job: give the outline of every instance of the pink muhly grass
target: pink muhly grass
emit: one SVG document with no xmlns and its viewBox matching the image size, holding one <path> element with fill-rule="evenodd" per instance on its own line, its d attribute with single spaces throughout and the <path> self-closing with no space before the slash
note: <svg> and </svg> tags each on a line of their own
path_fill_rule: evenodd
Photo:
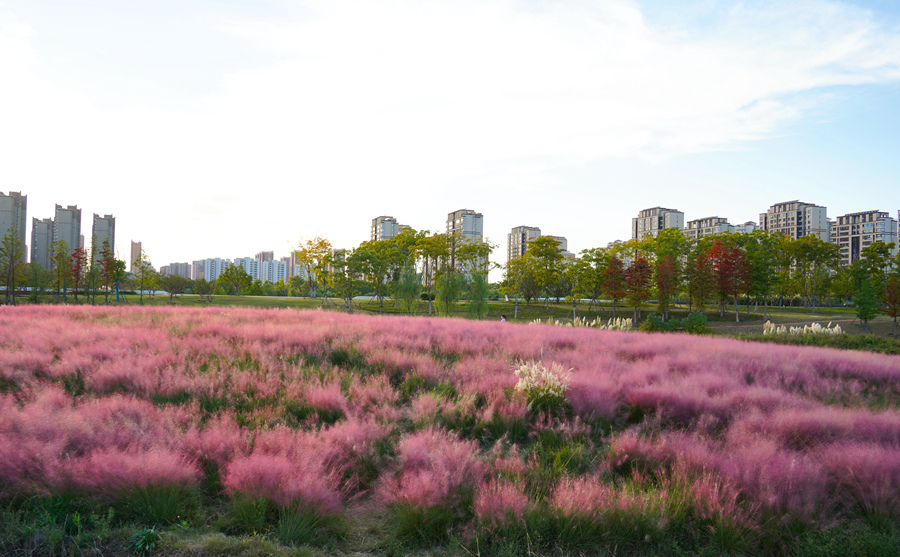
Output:
<svg viewBox="0 0 900 557">
<path fill-rule="evenodd" d="M 554 490 L 549 501 L 550 507 L 564 516 L 577 516 L 594 520 L 600 519 L 603 515 L 617 511 L 631 511 L 638 512 L 647 507 L 647 502 L 643 497 L 629 493 L 612 485 L 600 481 L 596 478 L 590 477 L 581 477 L 577 478 L 567 478 L 561 481 Z"/>
<path fill-rule="evenodd" d="M 183 435 L 182 444 L 186 452 L 198 460 L 212 462 L 219 466 L 223 466 L 234 457 L 249 453 L 250 443 L 248 437 L 248 433 L 236 425 L 228 415 L 221 415 L 207 422 L 201 430 L 193 426 Z"/>
<path fill-rule="evenodd" d="M 411 420 L 416 424 L 422 426 L 434 424 L 436 420 L 444 411 L 448 411 L 452 405 L 442 398 L 438 398 L 428 393 L 424 393 L 415 398 L 410 404 L 409 413 Z"/>
<path fill-rule="evenodd" d="M 474 509 L 475 515 L 479 521 L 491 528 L 503 527 L 522 522 L 526 508 L 529 502 L 528 498 L 521 489 L 511 482 L 504 480 L 492 480 L 479 485 L 474 501 Z"/>
<path fill-rule="evenodd" d="M 900 447 L 887 447 L 853 442 L 851 443 L 838 443 L 822 448 L 817 454 L 831 478 L 842 503 L 849 506 L 855 503 L 862 510 L 869 513 L 878 513 L 893 517 L 900 517 Z"/>
<path fill-rule="evenodd" d="M 299 504 L 311 509 L 323 516 L 334 516 L 341 512 L 341 505 L 336 474 L 325 471 L 320 460 L 309 454 L 290 457 L 279 455 L 255 453 L 248 456 L 235 458 L 227 467 L 222 481 L 228 491 L 265 499 L 283 507 Z"/>
<path fill-rule="evenodd" d="M 360 470 L 361 465 L 368 464 L 379 468 L 382 459 L 375 444 L 387 437 L 390 432 L 389 428 L 373 421 L 345 420 L 327 429 L 320 430 L 317 435 L 320 446 L 318 450 L 327 470 L 341 476 L 342 492 L 352 494 L 367 486 L 373 478 L 363 477 L 367 470 Z"/>
<path fill-rule="evenodd" d="M 474 441 L 462 441 L 455 435 L 436 428 L 429 428 L 406 436 L 398 443 L 399 470 L 396 476 L 385 478 L 379 491 L 384 502 L 405 504 L 422 509 L 457 502 L 463 491 L 474 489 L 480 482 L 488 466 L 476 456 L 478 447 Z"/>
<path fill-rule="evenodd" d="M 816 408 L 781 410 L 768 414 L 756 413 L 741 419 L 733 428 L 736 435 L 739 430 L 742 435 L 761 434 L 778 440 L 786 447 L 801 449 L 811 446 L 839 441 L 870 442 L 893 446 L 900 446 L 900 412 L 890 411 L 874 413 L 868 410 L 850 409 L 829 406 Z"/>
<path fill-rule="evenodd" d="M 348 405 L 347 399 L 341 391 L 341 386 L 339 380 L 335 380 L 330 383 L 309 387 L 304 394 L 304 399 L 307 404 L 314 409 L 328 412 L 345 411 Z"/>
<path fill-rule="evenodd" d="M 402 413 L 396 405 L 399 394 L 390 384 L 385 375 L 367 377 L 362 382 L 355 376 L 349 386 L 350 413 L 361 418 L 370 415 L 385 423 L 394 423 L 401 417 Z"/>
<path fill-rule="evenodd" d="M 155 447 L 145 451 L 137 450 L 106 449 L 93 452 L 82 457 L 61 463 L 56 481 L 61 485 L 53 486 L 59 489 L 70 489 L 83 490 L 113 496 L 127 490 L 136 488 L 173 486 L 188 487 L 198 484 L 200 473 L 195 462 L 172 450 L 160 447 Z"/>
</svg>

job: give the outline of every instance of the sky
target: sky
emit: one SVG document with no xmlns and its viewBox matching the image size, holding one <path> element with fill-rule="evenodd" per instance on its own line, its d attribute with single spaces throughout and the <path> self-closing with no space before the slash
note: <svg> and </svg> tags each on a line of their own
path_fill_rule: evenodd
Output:
<svg viewBox="0 0 900 557">
<path fill-rule="evenodd" d="M 796 199 L 828 207 L 828 217 L 875 209 L 898 214 L 900 199 L 900 1 L 555 0 L 79 0 L 0 0 L 0 192 L 19 191 L 28 196 L 29 243 L 31 217 L 53 217 L 54 204 L 80 206 L 88 236 L 93 213 L 115 215 L 118 256 L 129 258 L 129 240 L 140 241 L 155 266 L 210 257 L 235 258 L 271 250 L 280 258 L 306 239 L 324 236 L 336 247 L 354 247 L 369 237 L 372 218 L 386 214 L 418 230 L 443 231 L 448 212 L 466 208 L 483 213 L 485 237 L 497 245 L 491 260 L 505 263 L 507 233 L 517 225 L 538 226 L 544 234 L 565 236 L 572 253 L 630 238 L 631 219 L 642 209 L 660 206 L 682 210 L 687 220 L 719 215 L 736 224 L 754 220 L 772 204 Z"/>
</svg>

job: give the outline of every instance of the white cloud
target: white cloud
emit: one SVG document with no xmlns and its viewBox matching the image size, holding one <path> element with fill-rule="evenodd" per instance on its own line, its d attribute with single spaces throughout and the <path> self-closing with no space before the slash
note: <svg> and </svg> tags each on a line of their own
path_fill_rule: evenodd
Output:
<svg viewBox="0 0 900 557">
<path fill-rule="evenodd" d="M 198 102 L 195 95 L 163 108 L 125 102 L 110 110 L 89 94 L 104 83 L 85 83 L 81 90 L 59 90 L 52 63 L 35 49 L 36 31 L 8 14 L 0 16 L 0 70 L 11 87 L 0 87 L 0 147 L 9 159 L 5 181 L 67 197 L 53 202 L 95 204 L 97 212 L 117 212 L 130 236 L 153 240 L 174 258 L 231 257 L 303 235 L 329 234 L 336 244 L 353 245 L 365 238 L 368 220 L 385 211 L 418 228 L 440 228 L 444 214 L 464 205 L 487 213 L 495 242 L 519 222 L 508 200 L 520 185 L 539 196 L 547 187 L 542 170 L 628 156 L 655 162 L 684 154 L 736 148 L 777 133 L 806 114 L 825 87 L 894 81 L 900 77 L 899 34 L 864 11 L 834 2 L 734 4 L 706 28 L 652 26 L 637 3 L 621 0 L 548 3 L 489 0 L 455 2 L 312 0 L 295 20 L 221 19 L 213 23 L 223 33 L 269 53 L 269 63 L 223 76 L 219 90 Z M 621 191 L 623 206 L 655 204 Z M 155 217 L 163 212 L 179 223 L 178 228 L 159 227 Z M 184 237 L 207 247 L 188 249 Z M 51 211 L 36 207 L 32 196 L 31 214 Z M 583 230 L 573 226 L 569 245 Z M 572 193 L 554 185 L 551 194 Z"/>
</svg>

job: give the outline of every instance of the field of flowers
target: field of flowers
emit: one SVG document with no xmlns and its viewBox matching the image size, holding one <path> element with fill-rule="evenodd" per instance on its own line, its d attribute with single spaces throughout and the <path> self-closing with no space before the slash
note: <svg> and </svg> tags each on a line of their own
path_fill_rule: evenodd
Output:
<svg viewBox="0 0 900 557">
<path fill-rule="evenodd" d="M 22 519 L 37 501 L 62 516 L 126 524 L 221 532 L 234 537 L 263 535 L 282 544 L 322 546 L 341 552 L 360 522 L 382 517 L 365 540 L 368 552 L 400 554 L 420 548 L 451 546 L 484 555 L 566 552 L 791 554 L 802 549 L 868 545 L 895 554 L 900 538 L 895 522 L 900 512 L 900 357 L 699 337 L 462 320 L 364 316 L 295 310 L 32 307 L 0 307 L 0 505 L 32 536 L 38 528 Z M 74 536 L 68 517 L 60 535 Z M 6 534 L 7 544 L 26 540 Z"/>
</svg>

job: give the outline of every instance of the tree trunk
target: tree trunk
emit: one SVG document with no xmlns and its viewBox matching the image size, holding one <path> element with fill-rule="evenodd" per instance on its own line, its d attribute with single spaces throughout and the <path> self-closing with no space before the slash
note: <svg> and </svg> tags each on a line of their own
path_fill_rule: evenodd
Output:
<svg viewBox="0 0 900 557">
<path fill-rule="evenodd" d="M 737 296 L 735 296 L 734 299 L 735 308 L 736 322 L 740 324 L 740 318 L 738 300 Z"/>
</svg>

